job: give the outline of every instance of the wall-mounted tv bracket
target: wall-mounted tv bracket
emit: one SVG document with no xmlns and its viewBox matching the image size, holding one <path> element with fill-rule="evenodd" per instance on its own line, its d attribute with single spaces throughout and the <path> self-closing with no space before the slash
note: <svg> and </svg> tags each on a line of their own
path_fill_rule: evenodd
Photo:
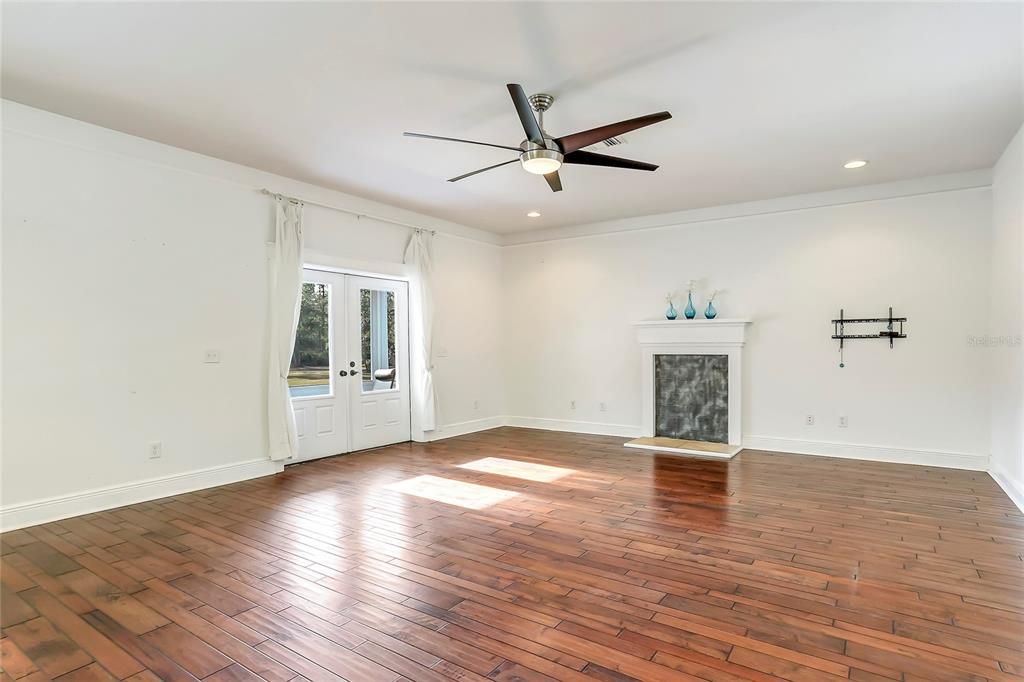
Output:
<svg viewBox="0 0 1024 682">
<path fill-rule="evenodd" d="M 907 337 L 903 330 L 903 324 L 908 319 L 904 317 L 893 317 L 892 307 L 889 307 L 888 317 L 876 318 L 845 318 L 843 309 L 841 309 L 839 318 L 831 320 L 835 328 L 831 339 L 839 339 L 840 367 L 845 367 L 843 360 L 843 354 L 845 341 L 851 339 L 888 339 L 892 349 L 894 339 Z M 845 329 L 845 324 L 860 324 L 862 323 L 886 324 L 886 328 L 875 334 L 846 334 Z"/>
</svg>

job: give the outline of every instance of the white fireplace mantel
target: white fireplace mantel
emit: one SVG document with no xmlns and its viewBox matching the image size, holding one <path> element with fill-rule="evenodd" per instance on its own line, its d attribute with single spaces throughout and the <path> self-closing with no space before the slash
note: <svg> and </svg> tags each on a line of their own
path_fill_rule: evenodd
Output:
<svg viewBox="0 0 1024 682">
<path fill-rule="evenodd" d="M 742 350 L 746 340 L 747 327 L 752 321 L 745 319 L 684 319 L 634 322 L 636 337 L 640 348 L 642 405 L 642 435 L 650 437 L 655 435 L 655 391 L 654 376 L 656 355 L 726 355 L 728 359 L 728 408 L 729 430 L 728 443 L 740 447 L 742 439 L 742 373 Z"/>
<path fill-rule="evenodd" d="M 664 344 L 668 343 L 697 344 L 709 343 L 721 345 L 737 344 L 741 346 L 745 343 L 746 327 L 752 322 L 747 319 L 696 319 L 690 320 L 678 319 L 676 320 L 665 320 L 645 321 L 634 323 L 637 339 L 640 344 Z"/>
</svg>

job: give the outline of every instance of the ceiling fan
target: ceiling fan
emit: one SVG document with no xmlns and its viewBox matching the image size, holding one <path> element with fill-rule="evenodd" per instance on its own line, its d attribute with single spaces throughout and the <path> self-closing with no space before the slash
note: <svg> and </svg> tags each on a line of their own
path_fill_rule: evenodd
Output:
<svg viewBox="0 0 1024 682">
<path fill-rule="evenodd" d="M 627 120 L 560 137 L 552 137 L 543 128 L 543 113 L 549 109 L 554 100 L 553 96 L 543 93 L 527 96 L 520 84 L 507 84 L 508 89 L 527 138 L 518 147 L 417 133 L 405 132 L 405 136 L 465 143 L 493 147 L 517 152 L 517 158 L 450 178 L 448 182 L 455 182 L 477 174 L 510 164 L 519 162 L 527 172 L 544 176 L 553 192 L 563 190 L 558 172 L 563 163 L 652 171 L 658 169 L 657 165 L 586 151 L 583 148 L 649 125 L 671 118 L 671 114 L 666 111 Z"/>
</svg>

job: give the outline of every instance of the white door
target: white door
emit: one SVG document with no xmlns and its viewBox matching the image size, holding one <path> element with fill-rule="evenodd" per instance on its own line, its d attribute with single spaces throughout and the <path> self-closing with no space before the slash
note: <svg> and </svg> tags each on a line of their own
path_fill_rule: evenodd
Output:
<svg viewBox="0 0 1024 682">
<path fill-rule="evenodd" d="M 299 440 L 299 456 L 296 462 L 409 440 L 411 436 L 408 377 L 408 334 L 407 283 L 306 269 L 304 273 L 298 326 L 289 377 L 289 383 Z"/>
<path fill-rule="evenodd" d="M 305 269 L 296 341 L 289 377 L 289 385 L 299 441 L 299 461 L 343 453 L 349 451 L 347 337 L 345 333 L 347 295 L 345 275 Z M 346 377 L 338 376 L 343 371 Z"/>
<path fill-rule="evenodd" d="M 368 277 L 347 276 L 348 310 L 349 367 L 360 370 L 348 377 L 350 401 L 350 446 L 353 451 L 409 440 L 411 436 L 408 334 L 408 288 L 406 282 Z"/>
</svg>

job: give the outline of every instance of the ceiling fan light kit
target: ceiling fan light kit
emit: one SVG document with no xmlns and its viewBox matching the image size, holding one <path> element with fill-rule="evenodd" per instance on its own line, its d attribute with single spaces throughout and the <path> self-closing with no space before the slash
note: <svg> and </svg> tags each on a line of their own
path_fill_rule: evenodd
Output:
<svg viewBox="0 0 1024 682">
<path fill-rule="evenodd" d="M 563 154 L 554 150 L 543 148 L 537 148 L 522 152 L 520 159 L 523 168 L 528 172 L 539 175 L 546 175 L 550 173 L 558 171 L 562 164 L 563 160 Z"/>
<path fill-rule="evenodd" d="M 455 182 L 474 175 L 519 161 L 524 170 L 532 174 L 544 176 L 553 192 L 562 191 L 559 170 L 564 163 L 650 171 L 657 170 L 657 165 L 586 151 L 582 148 L 615 138 L 633 130 L 671 118 L 671 114 L 666 111 L 615 123 L 561 137 L 551 137 L 543 128 L 544 114 L 555 101 L 552 95 L 540 93 L 527 97 L 520 84 L 508 84 L 507 87 L 527 138 L 517 147 L 439 136 L 406 132 L 406 136 L 487 146 L 518 152 L 517 158 L 450 178 L 448 182 Z"/>
</svg>

